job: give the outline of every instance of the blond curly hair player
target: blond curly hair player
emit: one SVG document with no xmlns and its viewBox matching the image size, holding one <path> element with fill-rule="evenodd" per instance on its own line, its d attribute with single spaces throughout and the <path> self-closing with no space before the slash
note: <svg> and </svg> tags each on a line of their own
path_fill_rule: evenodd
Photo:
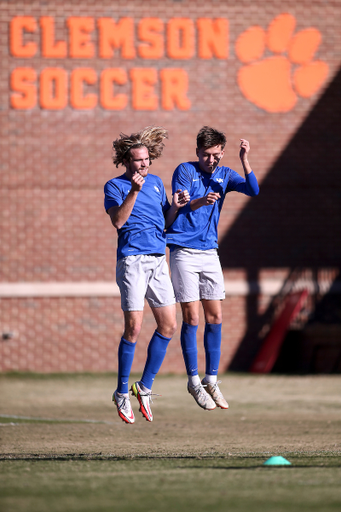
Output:
<svg viewBox="0 0 341 512">
<path fill-rule="evenodd" d="M 121 293 L 121 305 L 124 315 L 124 332 L 118 346 L 118 385 L 112 396 L 120 418 L 128 424 L 134 423 L 135 419 L 129 396 L 129 378 L 136 345 L 142 326 L 144 303 L 146 299 L 152 311 L 157 325 L 148 347 L 148 354 L 141 380 L 133 383 L 131 387 L 132 394 L 136 397 L 139 403 L 139 409 L 148 422 L 154 420 L 151 409 L 152 393 L 152 385 L 164 359 L 168 344 L 176 329 L 175 299 L 165 255 L 166 242 L 165 230 L 175 219 L 180 208 L 185 205 L 188 199 L 188 193 L 175 191 L 171 205 L 168 201 L 162 181 L 158 176 L 149 173 L 150 162 L 161 156 L 168 133 L 164 128 L 150 126 L 128 136 L 122 133 L 113 143 L 114 154 L 113 161 L 116 166 L 122 165 L 126 168 L 123 174 L 108 181 L 104 188 L 105 197 L 104 206 L 118 235 L 116 278 Z"/>
<path fill-rule="evenodd" d="M 156 126 L 149 126 L 140 131 L 129 136 L 123 133 L 120 134 L 120 137 L 113 141 L 113 147 L 115 154 L 113 158 L 113 162 L 115 166 L 124 165 L 123 160 L 127 160 L 128 153 L 131 149 L 136 148 L 145 147 L 148 149 L 150 164 L 151 165 L 152 161 L 160 157 L 161 157 L 164 146 L 163 140 L 169 137 L 166 129 Z"/>
</svg>

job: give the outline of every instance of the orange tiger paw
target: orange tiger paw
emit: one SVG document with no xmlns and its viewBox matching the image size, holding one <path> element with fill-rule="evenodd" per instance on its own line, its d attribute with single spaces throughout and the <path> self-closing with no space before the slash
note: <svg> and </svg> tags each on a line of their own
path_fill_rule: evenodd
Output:
<svg viewBox="0 0 341 512">
<path fill-rule="evenodd" d="M 267 31 L 259 26 L 251 27 L 241 34 L 236 41 L 236 53 L 239 60 L 245 64 L 238 72 L 238 84 L 244 96 L 255 105 L 269 112 L 277 113 L 290 111 L 296 104 L 298 95 L 305 98 L 309 98 L 317 92 L 326 80 L 329 68 L 326 62 L 318 60 L 312 60 L 321 42 L 321 34 L 316 28 L 308 28 L 293 35 L 296 24 L 296 18 L 289 14 L 279 14 L 270 24 Z M 276 55 L 264 56 L 266 49 Z"/>
</svg>

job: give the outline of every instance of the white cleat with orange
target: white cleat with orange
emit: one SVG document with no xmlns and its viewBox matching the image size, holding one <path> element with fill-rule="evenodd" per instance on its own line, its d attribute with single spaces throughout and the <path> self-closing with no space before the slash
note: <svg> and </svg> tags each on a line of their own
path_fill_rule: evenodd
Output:
<svg viewBox="0 0 341 512">
<path fill-rule="evenodd" d="M 207 393 L 211 396 L 217 406 L 223 409 L 227 409 L 230 407 L 229 406 L 220 389 L 218 385 L 222 381 L 219 381 L 213 384 L 204 382 L 206 381 L 203 378 L 202 383 L 203 387 L 205 388 Z"/>
<path fill-rule="evenodd" d="M 150 392 L 146 392 L 142 390 L 138 382 L 135 382 L 131 387 L 131 391 L 134 396 L 138 399 L 140 406 L 140 411 L 147 421 L 152 422 L 153 420 L 153 415 L 150 406 L 152 393 Z"/>
<path fill-rule="evenodd" d="M 116 405 L 119 417 L 125 422 L 129 424 L 131 424 L 135 422 L 135 418 L 131 405 L 129 396 L 119 393 L 116 390 L 113 395 L 112 399 Z"/>
</svg>

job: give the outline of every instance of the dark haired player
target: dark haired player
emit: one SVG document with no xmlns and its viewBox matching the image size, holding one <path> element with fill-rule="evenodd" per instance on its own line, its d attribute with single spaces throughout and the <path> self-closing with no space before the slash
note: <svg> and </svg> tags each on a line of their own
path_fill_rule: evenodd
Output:
<svg viewBox="0 0 341 512">
<path fill-rule="evenodd" d="M 258 183 L 248 161 L 250 146 L 248 140 L 240 139 L 240 158 L 244 171 L 245 179 L 228 167 L 218 165 L 224 154 L 226 139 L 225 134 L 205 125 L 197 134 L 197 146 L 196 153 L 199 161 L 183 163 L 178 166 L 173 174 L 172 185 L 173 192 L 180 190 L 189 192 L 190 200 L 185 207 L 180 210 L 176 219 L 167 231 L 167 244 L 170 248 L 170 257 L 171 277 L 175 293 L 176 301 L 181 303 L 183 320 L 181 332 L 181 343 L 188 379 L 188 391 L 195 399 L 199 406 L 207 410 L 212 410 L 218 406 L 224 409 L 228 409 L 228 404 L 219 388 L 217 378 L 221 352 L 222 309 L 221 302 L 225 296 L 223 275 L 217 251 L 218 245 L 218 224 L 223 203 L 228 192 L 234 191 L 255 197 L 259 191 Z M 205 318 L 204 344 L 206 359 L 206 374 L 201 382 L 198 372 L 196 335 L 199 321 L 199 300 L 202 304 Z"/>
</svg>

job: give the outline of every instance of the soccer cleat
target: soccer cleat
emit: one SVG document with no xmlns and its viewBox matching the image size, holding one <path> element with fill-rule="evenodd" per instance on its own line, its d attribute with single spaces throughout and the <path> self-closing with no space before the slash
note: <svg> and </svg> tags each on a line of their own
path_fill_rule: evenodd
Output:
<svg viewBox="0 0 341 512">
<path fill-rule="evenodd" d="M 152 401 L 151 397 L 152 393 L 150 392 L 146 392 L 142 390 L 138 382 L 135 382 L 131 387 L 131 391 L 134 396 L 138 399 L 140 406 L 140 411 L 147 421 L 152 422 L 153 420 L 153 415 L 150 406 L 150 404 Z"/>
<path fill-rule="evenodd" d="M 222 382 L 220 381 L 219 381 L 213 384 L 205 382 L 205 379 L 202 380 L 202 384 L 206 389 L 207 393 L 212 397 L 217 406 L 223 409 L 227 409 L 230 407 L 229 406 L 222 393 L 219 388 L 218 384 Z"/>
<path fill-rule="evenodd" d="M 198 385 L 191 387 L 188 382 L 187 387 L 188 391 L 194 398 L 199 406 L 206 410 L 212 410 L 216 408 L 216 404 L 209 394 L 206 392 L 201 382 Z"/>
<path fill-rule="evenodd" d="M 115 391 L 112 398 L 117 407 L 118 414 L 121 419 L 125 422 L 129 424 L 135 423 L 135 419 L 134 414 L 132 410 L 129 395 L 128 397 L 122 394 L 117 393 L 117 391 Z"/>
</svg>

